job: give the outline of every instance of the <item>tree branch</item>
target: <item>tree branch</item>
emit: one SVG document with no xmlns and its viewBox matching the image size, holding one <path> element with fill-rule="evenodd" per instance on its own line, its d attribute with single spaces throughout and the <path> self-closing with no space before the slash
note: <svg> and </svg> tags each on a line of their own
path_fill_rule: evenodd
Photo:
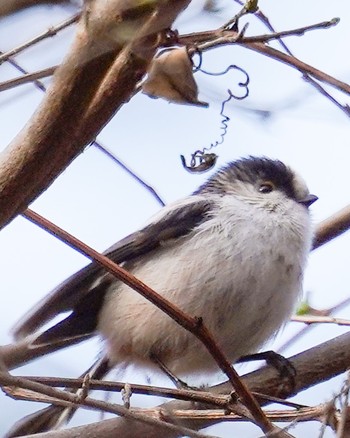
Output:
<svg viewBox="0 0 350 438">
<path fill-rule="evenodd" d="M 130 97 L 137 83 L 144 75 L 156 49 L 154 32 L 170 27 L 177 16 L 190 2 L 190 0 L 167 0 L 151 2 L 154 8 L 134 21 L 123 20 L 123 14 L 126 15 L 124 0 L 93 1 L 78 23 L 76 36 L 69 53 L 54 75 L 53 81 L 42 103 L 26 126 L 2 154 L 0 162 L 0 227 L 4 226 L 49 186 L 54 180 L 101 130 L 114 114 Z M 126 29 L 121 27 L 123 23 L 134 30 L 130 41 L 121 41 Z M 138 0 L 133 0 L 137 6 Z"/>
<path fill-rule="evenodd" d="M 145 425 L 149 425 L 165 433 L 169 430 L 176 433 L 183 434 L 196 438 L 206 438 L 201 434 L 199 434 L 183 426 L 175 425 L 165 421 L 161 417 L 158 419 L 153 416 L 142 413 L 141 410 L 129 409 L 115 403 L 110 403 L 95 399 L 85 398 L 81 400 L 77 394 L 55 389 L 40 383 L 34 382 L 24 378 L 13 376 L 5 372 L 0 372 L 0 385 L 5 387 L 10 395 L 12 390 L 8 390 L 7 386 L 24 389 L 43 394 L 60 402 L 62 401 L 62 406 L 81 405 L 89 409 L 99 409 L 104 412 L 113 413 L 134 421 L 143 423 Z"/>
<path fill-rule="evenodd" d="M 296 370 L 295 388 L 281 385 L 281 379 L 279 373 L 274 368 L 269 366 L 242 377 L 251 391 L 258 392 L 273 396 L 284 398 L 290 397 L 316 384 L 329 379 L 346 371 L 350 362 L 350 333 L 347 333 L 303 352 L 288 359 Z M 102 436 L 106 438 L 115 438 L 115 436 L 123 436 L 123 438 L 136 438 L 140 437 L 159 438 L 159 429 L 151 426 L 128 420 L 124 418 L 114 418 L 96 423 L 68 429 L 37 434 L 34 438 L 73 438 L 89 436 L 93 437 Z M 167 422 L 175 422 L 182 426 L 197 430 L 207 427 L 222 421 L 221 416 L 219 420 L 192 419 L 185 419 L 173 418 L 170 413 L 174 410 L 207 409 L 207 405 L 203 405 L 199 403 L 179 401 L 172 401 L 159 406 L 159 413 L 166 416 Z M 216 394 L 230 394 L 232 385 L 226 383 L 212 387 L 210 391 Z M 173 438 L 182 436 L 173 432 L 162 433 L 162 438 Z"/>
<path fill-rule="evenodd" d="M 316 229 L 316 234 L 313 245 L 313 249 L 316 249 L 324 244 L 346 232 L 350 227 L 350 205 L 348 205 L 330 217 L 326 219 L 319 224 Z"/>
<path fill-rule="evenodd" d="M 2 0 L 0 6 L 0 17 L 6 16 L 30 7 L 36 6 L 42 4 L 56 4 L 65 3 L 69 4 L 70 0 Z"/>
<path fill-rule="evenodd" d="M 78 13 L 60 23 L 60 24 L 51 27 L 46 31 L 24 43 L 4 53 L 0 54 L 0 65 L 11 57 L 17 55 L 26 49 L 30 47 L 47 38 L 55 36 L 59 32 L 64 29 L 77 22 L 81 15 L 82 14 Z"/>
<path fill-rule="evenodd" d="M 262 42 L 266 37 L 265 35 L 254 37 L 243 37 L 240 32 L 220 28 L 215 30 L 182 35 L 178 36 L 178 42 L 189 47 L 193 46 L 198 50 L 206 51 L 217 47 L 236 44 L 264 55 L 284 63 L 300 71 L 303 75 L 308 74 L 318 80 L 334 87 L 349 95 L 350 93 L 350 85 L 331 76 L 302 61 L 295 57 L 280 51 L 269 46 Z M 333 20 L 327 23 L 335 24 Z M 276 33 L 278 39 L 279 33 Z"/>
</svg>

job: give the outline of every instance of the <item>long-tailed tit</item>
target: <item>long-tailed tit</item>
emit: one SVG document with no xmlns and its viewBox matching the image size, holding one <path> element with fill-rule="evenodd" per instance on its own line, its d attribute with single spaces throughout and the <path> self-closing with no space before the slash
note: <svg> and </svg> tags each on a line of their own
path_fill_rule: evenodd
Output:
<svg viewBox="0 0 350 438">
<path fill-rule="evenodd" d="M 111 258 L 188 314 L 201 318 L 228 359 L 233 363 L 241 356 L 254 352 L 277 331 L 290 315 L 301 290 L 303 274 L 312 239 L 312 230 L 308 207 L 318 198 L 310 194 L 304 182 L 296 173 L 279 161 L 263 158 L 250 157 L 230 163 L 211 177 L 191 195 L 165 207 L 144 227 L 112 246 L 105 254 Z M 216 370 L 216 364 L 201 342 L 151 303 L 95 263 L 91 263 L 60 285 L 19 323 L 15 331 L 17 339 L 33 334 L 59 313 L 71 311 L 70 315 L 38 336 L 32 344 L 55 343 L 60 347 L 74 339 L 84 339 L 97 333 L 104 339 L 106 355 L 110 366 L 132 363 L 152 367 L 154 356 L 177 376 Z"/>
</svg>

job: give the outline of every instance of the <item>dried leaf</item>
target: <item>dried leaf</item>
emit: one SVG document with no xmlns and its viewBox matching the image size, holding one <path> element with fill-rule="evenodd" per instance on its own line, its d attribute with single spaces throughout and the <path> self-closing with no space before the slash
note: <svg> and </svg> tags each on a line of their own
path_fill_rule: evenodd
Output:
<svg viewBox="0 0 350 438">
<path fill-rule="evenodd" d="M 142 91 L 150 97 L 156 98 L 160 97 L 174 103 L 189 104 L 201 106 L 208 106 L 208 103 L 198 101 L 198 88 L 193 75 L 192 64 L 185 47 L 163 51 L 160 55 L 153 59 L 148 75 L 142 86 Z"/>
</svg>

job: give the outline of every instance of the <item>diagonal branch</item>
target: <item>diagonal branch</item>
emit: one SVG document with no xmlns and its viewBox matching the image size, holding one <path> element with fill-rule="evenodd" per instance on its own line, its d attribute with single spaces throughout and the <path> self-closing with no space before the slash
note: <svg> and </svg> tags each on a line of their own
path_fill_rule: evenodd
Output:
<svg viewBox="0 0 350 438">
<path fill-rule="evenodd" d="M 156 49 L 156 40 L 151 34 L 170 27 L 177 16 L 190 2 L 190 0 L 161 0 L 150 2 L 152 8 L 136 19 L 136 23 L 131 19 L 122 19 L 127 13 L 124 0 L 100 0 L 90 4 L 77 25 L 77 33 L 69 53 L 55 73 L 52 84 L 41 105 L 25 127 L 2 154 L 0 158 L 0 228 L 8 223 L 53 182 L 56 178 L 100 131 L 120 107 L 130 98 L 137 83 L 144 75 Z M 133 29 L 130 41 L 121 41 L 125 29 L 120 28 L 123 23 Z M 138 5 L 138 0 L 132 0 L 131 4 Z M 120 17 L 119 21 L 114 17 Z"/>
<path fill-rule="evenodd" d="M 137 27 L 132 21 L 125 24 L 134 26 L 133 37 L 128 41 L 119 41 L 118 36 L 118 25 L 114 17 L 119 14 L 123 17 L 123 0 L 96 1 L 89 6 L 78 23 L 76 37 L 71 49 L 65 60 L 55 73 L 53 82 L 41 105 L 27 125 L 0 157 L 0 227 L 4 226 L 41 194 L 99 132 L 121 106 L 131 98 L 138 82 L 144 75 L 157 47 L 158 41 L 152 34 L 170 27 L 177 16 L 190 2 L 190 0 L 167 0 L 151 2 L 153 10 L 137 19 Z M 350 86 L 310 66 L 291 56 L 287 55 L 260 42 L 247 42 L 236 32 L 220 28 L 219 30 L 204 32 L 178 38 L 179 43 L 189 45 L 203 42 L 202 50 L 220 45 L 236 43 L 288 64 L 349 94 Z M 133 0 L 137 6 L 139 0 Z"/>
<path fill-rule="evenodd" d="M 28 8 L 42 4 L 57 4 L 64 3 L 68 4 L 71 0 L 2 0 L 0 6 L 0 17 L 12 14 L 22 10 Z"/>
<path fill-rule="evenodd" d="M 0 66 L 4 62 L 8 60 L 13 56 L 17 55 L 24 50 L 49 37 L 52 37 L 62 30 L 77 22 L 81 14 L 79 13 L 65 20 L 61 23 L 55 26 L 51 27 L 46 31 L 28 41 L 27 42 L 4 53 L 0 54 Z"/>
<path fill-rule="evenodd" d="M 342 111 L 349 117 L 350 109 L 347 104 L 342 104 L 329 93 L 325 88 L 309 75 L 305 73 L 302 78 L 311 85 L 324 96 L 334 104 Z M 276 32 L 270 21 L 267 16 L 263 13 L 260 8 L 255 14 L 255 15 L 272 33 L 276 33 Z M 283 39 L 279 38 L 277 40 L 282 48 L 286 51 L 285 52 L 291 56 L 295 56 L 293 54 L 286 44 Z M 240 0 L 235 0 L 235 2 L 241 5 L 244 3 Z"/>
<path fill-rule="evenodd" d="M 45 89 L 40 81 L 38 80 L 53 75 L 58 66 L 55 66 L 47 68 L 31 73 L 24 72 L 24 69 L 21 69 L 23 74 L 22 76 L 7 80 L 0 83 L 0 92 L 8 90 L 27 83 L 33 82 L 35 86 L 37 86 L 40 90 L 45 91 Z M 11 61 L 12 65 L 15 65 L 18 70 L 20 69 L 17 63 Z"/>
<path fill-rule="evenodd" d="M 316 230 L 316 234 L 313 245 L 313 249 L 316 249 L 326 243 L 350 229 L 350 205 L 348 205 L 342 209 L 323 221 L 318 225 Z"/>
<path fill-rule="evenodd" d="M 178 36 L 178 42 L 189 47 L 193 46 L 198 50 L 204 51 L 222 46 L 236 44 L 284 63 L 300 71 L 303 75 L 308 74 L 318 80 L 334 87 L 345 93 L 350 95 L 350 85 L 333 77 L 330 75 L 302 61 L 297 58 L 266 45 L 262 40 L 266 39 L 266 35 L 254 37 L 243 37 L 240 32 L 220 28 L 215 30 L 182 35 Z M 332 20 L 329 23 L 335 24 Z M 278 32 L 276 37 L 278 39 Z"/>
</svg>

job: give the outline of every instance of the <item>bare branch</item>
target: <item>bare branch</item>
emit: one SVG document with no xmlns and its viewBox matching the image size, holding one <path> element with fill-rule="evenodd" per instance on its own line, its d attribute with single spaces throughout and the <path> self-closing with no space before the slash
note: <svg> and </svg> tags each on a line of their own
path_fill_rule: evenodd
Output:
<svg viewBox="0 0 350 438">
<path fill-rule="evenodd" d="M 296 383 L 294 388 L 282 385 L 279 373 L 272 367 L 268 366 L 243 377 L 251 391 L 284 398 L 290 397 L 316 384 L 333 377 L 346 371 L 350 362 L 350 333 L 346 333 L 338 337 L 303 352 L 288 359 L 296 370 Z M 58 431 L 53 431 L 36 435 L 37 438 L 68 438 L 90 436 L 101 436 L 108 438 L 119 436 L 126 438 L 137 438 L 141 437 L 154 438 L 159 438 L 159 429 L 133 421 L 131 428 L 130 421 L 123 418 L 115 418 L 87 425 Z M 206 405 L 196 404 L 192 402 L 172 401 L 159 406 L 159 411 L 166 415 L 168 421 L 175 421 L 171 416 L 172 410 L 206 409 Z M 222 416 L 218 419 L 203 420 L 185 419 L 177 419 L 176 424 L 196 430 L 212 425 L 222 420 Z M 232 386 L 227 382 L 210 388 L 214 394 L 229 394 Z M 181 436 L 173 433 L 164 431 L 162 438 L 173 438 Z"/>
<path fill-rule="evenodd" d="M 93 409 L 98 409 L 107 412 L 113 413 L 129 419 L 130 420 L 139 421 L 157 428 L 159 430 L 170 431 L 187 435 L 196 438 L 205 438 L 205 436 L 190 429 L 177 425 L 172 424 L 166 421 L 159 420 L 149 415 L 144 414 L 140 410 L 132 409 L 127 409 L 120 405 L 113 403 L 109 403 L 95 399 L 86 398 L 81 400 L 75 394 L 49 387 L 40 383 L 17 377 L 11 376 L 10 374 L 0 372 L 0 385 L 4 387 L 11 386 L 25 389 L 47 395 L 51 399 L 57 399 L 57 402 L 61 401 L 64 403 L 58 403 L 65 406 L 73 404 Z"/>
<path fill-rule="evenodd" d="M 49 37 L 52 37 L 62 30 L 77 22 L 81 14 L 79 13 L 71 17 L 59 24 L 51 27 L 46 31 L 42 33 L 36 37 L 19 46 L 8 51 L 0 55 L 0 64 L 5 61 L 6 61 L 11 57 L 20 53 L 24 50 Z"/>
<path fill-rule="evenodd" d="M 342 104 L 331 95 L 330 93 L 308 74 L 304 74 L 303 79 L 311 85 L 324 96 L 337 106 L 341 110 L 348 116 L 350 111 L 349 106 L 345 104 L 345 105 Z M 260 8 L 255 14 L 255 15 L 271 32 L 275 33 L 276 31 L 267 16 L 263 13 Z M 293 54 L 286 44 L 281 38 L 276 38 L 281 46 L 290 56 L 294 56 Z M 233 0 L 238 4 L 242 5 L 244 3 L 240 0 Z"/>
<path fill-rule="evenodd" d="M 291 321 L 304 323 L 308 325 L 318 323 L 336 324 L 342 326 L 350 326 L 350 320 L 346 319 L 339 318 L 327 316 L 307 315 L 296 315 L 291 318 Z"/>
<path fill-rule="evenodd" d="M 36 6 L 42 4 L 52 4 L 69 3 L 70 0 L 2 0 L 0 6 L 0 17 L 6 16 L 30 7 Z"/>
<path fill-rule="evenodd" d="M 143 76 L 157 48 L 157 36 L 153 33 L 170 27 L 179 13 L 189 4 L 190 0 L 171 0 L 151 2 L 154 8 L 140 17 L 136 24 L 126 22 L 136 27 L 130 41 L 121 41 L 118 31 L 121 22 L 115 19 L 118 14 L 122 17 L 126 7 L 122 0 L 89 2 L 89 7 L 77 26 L 77 33 L 70 52 L 55 73 L 52 84 L 41 105 L 26 126 L 2 154 L 0 165 L 0 227 L 5 225 L 51 184 L 54 180 L 98 133 L 120 107 L 130 98 L 136 85 Z"/>
<path fill-rule="evenodd" d="M 54 66 L 32 73 L 25 73 L 20 77 L 1 82 L 0 85 L 0 92 L 8 90 L 27 83 L 33 82 L 40 90 L 45 91 L 45 88 L 39 80 L 45 77 L 52 76 L 58 66 Z M 17 67 L 19 64 L 12 61 L 11 63 Z"/>
<path fill-rule="evenodd" d="M 221 408 L 228 409 L 230 404 L 232 403 L 232 398 L 226 395 L 214 394 L 204 390 L 200 391 L 196 390 L 167 388 L 161 387 L 137 384 L 131 384 L 132 393 L 137 394 L 151 395 L 182 400 L 186 400 L 194 402 L 199 402 L 212 405 Z M 25 376 L 18 376 L 24 379 L 43 384 L 52 387 L 81 388 L 83 383 L 83 378 L 74 378 Z M 91 379 L 89 382 L 89 388 L 92 390 L 100 390 L 108 392 L 120 392 L 125 386 L 125 382 L 121 382 Z"/>
<path fill-rule="evenodd" d="M 331 20 L 322 22 L 290 30 L 289 31 L 273 32 L 269 34 L 261 35 L 250 37 L 242 37 L 245 43 L 256 42 L 267 42 L 276 39 L 280 39 L 281 37 L 292 36 L 303 36 L 306 32 L 315 30 L 320 29 L 326 29 L 335 25 L 339 24 L 339 18 L 334 18 Z"/>
<path fill-rule="evenodd" d="M 350 228 L 350 204 L 322 222 L 318 225 L 316 231 L 316 236 L 313 245 L 313 249 L 316 249 L 329 241 L 342 234 Z"/>
<path fill-rule="evenodd" d="M 106 155 L 116 163 L 124 170 L 133 178 L 143 187 L 148 191 L 151 193 L 151 194 L 161 206 L 165 205 L 164 201 L 162 200 L 154 188 L 148 184 L 133 171 L 127 166 L 118 158 L 106 147 L 101 145 L 99 142 L 95 141 L 93 143 L 94 146 Z"/>
<path fill-rule="evenodd" d="M 288 340 L 279 348 L 278 352 L 282 352 L 288 348 L 298 340 L 302 337 L 306 335 L 315 326 L 311 325 L 306 325 L 299 331 L 295 334 Z M 326 310 L 326 315 L 330 315 L 334 312 L 336 312 L 349 305 L 350 303 L 350 297 L 347 297 L 347 298 L 338 303 L 334 306 Z"/>
<path fill-rule="evenodd" d="M 286 64 L 298 70 L 304 75 L 309 74 L 319 81 L 324 82 L 342 91 L 347 94 L 350 94 L 350 85 L 335 78 L 307 64 L 293 56 L 291 56 L 269 46 L 262 42 L 250 42 L 243 36 L 240 33 L 233 30 L 227 30 L 220 28 L 215 30 L 178 36 L 178 42 L 189 47 L 193 46 L 202 51 L 211 49 L 222 46 L 236 44 L 257 52 Z"/>
</svg>

